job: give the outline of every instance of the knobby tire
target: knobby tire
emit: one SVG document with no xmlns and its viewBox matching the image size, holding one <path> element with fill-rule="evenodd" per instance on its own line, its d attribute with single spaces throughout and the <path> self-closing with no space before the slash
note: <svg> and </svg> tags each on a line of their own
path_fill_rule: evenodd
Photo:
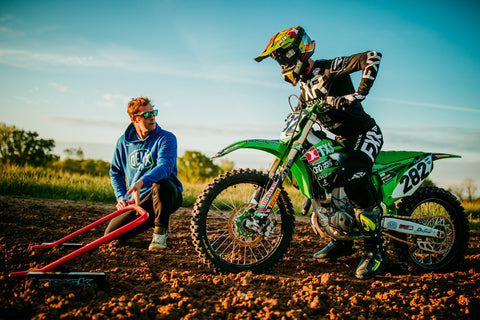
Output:
<svg viewBox="0 0 480 320">
<path fill-rule="evenodd" d="M 289 247 L 294 233 L 294 211 L 288 194 L 281 188 L 280 193 L 269 217 L 277 222 L 274 235 L 268 239 L 255 233 L 249 233 L 240 228 L 238 222 L 249 202 L 255 186 L 264 188 L 270 179 L 266 174 L 255 170 L 245 169 L 239 169 L 224 173 L 208 184 L 199 196 L 194 206 L 191 224 L 191 232 L 194 246 L 201 260 L 214 270 L 226 273 L 236 273 L 244 271 L 251 271 L 255 273 L 263 273 L 269 270 L 283 258 Z"/>
<path fill-rule="evenodd" d="M 461 204 L 454 195 L 443 189 L 436 187 L 421 187 L 413 195 L 402 199 L 398 206 L 398 214 L 406 216 L 434 216 L 443 215 L 452 221 L 453 225 L 453 230 L 446 229 L 447 236 L 445 241 L 453 241 L 453 243 L 448 251 L 444 254 L 437 254 L 429 253 L 404 243 L 396 243 L 395 245 L 398 249 L 397 253 L 404 257 L 418 270 L 422 272 L 428 272 L 433 271 L 437 272 L 448 271 L 458 267 L 463 262 L 468 245 L 469 237 L 469 225 L 467 217 Z M 402 234 L 399 236 L 406 240 L 409 236 Z M 438 247 L 441 248 L 441 242 L 438 242 Z"/>
</svg>

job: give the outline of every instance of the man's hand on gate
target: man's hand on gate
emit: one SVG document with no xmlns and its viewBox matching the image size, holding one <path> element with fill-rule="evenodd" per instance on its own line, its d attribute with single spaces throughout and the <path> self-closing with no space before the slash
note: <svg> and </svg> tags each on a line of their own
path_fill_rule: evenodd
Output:
<svg viewBox="0 0 480 320">
<path fill-rule="evenodd" d="M 131 194 L 133 193 L 132 197 L 136 205 L 139 205 L 140 200 L 139 199 L 140 192 L 143 187 L 144 183 L 142 180 L 137 180 L 128 191 L 127 194 Z"/>
</svg>

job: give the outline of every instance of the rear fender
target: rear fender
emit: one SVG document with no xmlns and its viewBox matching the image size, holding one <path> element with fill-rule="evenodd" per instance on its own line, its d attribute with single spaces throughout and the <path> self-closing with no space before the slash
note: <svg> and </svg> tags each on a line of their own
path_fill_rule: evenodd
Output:
<svg viewBox="0 0 480 320">
<path fill-rule="evenodd" d="M 425 153 L 417 152 L 412 154 L 412 157 L 398 158 L 388 162 L 377 163 L 374 167 L 374 175 L 376 179 L 375 183 L 381 192 L 383 201 L 387 207 L 395 208 L 395 202 L 404 197 L 412 195 L 421 185 L 433 170 L 433 161 L 441 159 L 452 158 L 461 158 L 457 155 L 438 153 Z"/>
<path fill-rule="evenodd" d="M 249 140 L 244 140 L 233 143 L 215 154 L 212 158 L 218 158 L 240 149 L 254 149 L 266 152 L 280 159 L 284 153 L 286 148 L 286 143 L 284 143 L 279 140 L 255 139 L 247 139 Z M 292 167 L 291 172 L 298 184 L 301 193 L 308 198 L 312 198 L 312 195 L 310 183 L 308 179 L 307 168 L 298 156 Z"/>
</svg>

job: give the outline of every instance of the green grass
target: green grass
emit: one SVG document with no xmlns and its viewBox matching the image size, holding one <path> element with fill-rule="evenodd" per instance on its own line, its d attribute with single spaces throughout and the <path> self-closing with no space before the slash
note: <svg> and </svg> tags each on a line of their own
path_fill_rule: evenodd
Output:
<svg viewBox="0 0 480 320">
<path fill-rule="evenodd" d="M 462 204 L 465 209 L 466 214 L 467 212 L 469 223 L 470 223 L 470 227 L 474 229 L 480 229 L 480 201 L 478 200 L 476 201 L 462 201 Z"/>
<path fill-rule="evenodd" d="M 95 177 L 87 175 L 73 174 L 56 171 L 50 168 L 44 168 L 22 167 L 11 165 L 0 164 L 0 194 L 14 196 L 32 198 L 59 199 L 91 202 L 112 203 L 116 201 L 109 177 Z M 198 196 L 208 183 L 184 183 L 183 203 L 182 207 L 192 208 Z M 480 201 L 461 201 L 468 216 L 471 227 L 476 229 L 480 229 Z M 306 200 L 298 190 L 291 186 L 284 186 L 291 199 L 296 213 L 299 214 L 304 200 Z"/>
<path fill-rule="evenodd" d="M 0 167 L 0 194 L 7 195 L 40 198 L 59 199 L 95 202 L 115 202 L 114 194 L 108 177 L 97 177 L 56 171 L 50 168 L 21 167 L 13 165 L 6 165 L 2 164 Z"/>
<path fill-rule="evenodd" d="M 109 177 L 95 177 L 88 175 L 73 174 L 60 171 L 56 171 L 50 168 L 21 167 L 20 166 L 0 164 L 0 194 L 5 195 L 34 198 L 59 199 L 92 202 L 115 203 L 116 201 Z M 192 207 L 196 199 L 202 188 L 201 184 L 195 185 L 186 184 L 185 187 L 183 206 Z"/>
</svg>

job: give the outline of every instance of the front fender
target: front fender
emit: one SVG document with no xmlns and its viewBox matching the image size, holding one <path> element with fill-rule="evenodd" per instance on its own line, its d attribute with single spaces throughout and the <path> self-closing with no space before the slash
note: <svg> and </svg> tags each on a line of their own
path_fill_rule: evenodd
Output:
<svg viewBox="0 0 480 320">
<path fill-rule="evenodd" d="M 267 152 L 280 159 L 284 153 L 286 148 L 286 143 L 284 143 L 279 140 L 257 139 L 247 139 L 249 140 L 244 140 L 233 143 L 215 154 L 212 158 L 219 158 L 239 149 L 254 149 Z M 312 198 L 310 183 L 308 179 L 308 169 L 298 156 L 297 159 L 294 163 L 291 170 L 292 174 L 297 182 L 300 190 L 303 195 L 308 198 Z"/>
</svg>

